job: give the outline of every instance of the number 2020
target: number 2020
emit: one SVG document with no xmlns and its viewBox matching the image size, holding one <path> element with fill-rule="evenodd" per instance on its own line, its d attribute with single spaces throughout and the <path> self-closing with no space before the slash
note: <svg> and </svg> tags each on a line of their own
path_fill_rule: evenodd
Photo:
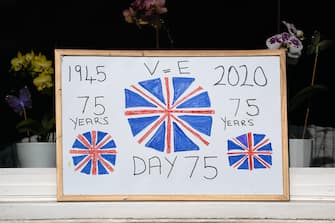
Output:
<svg viewBox="0 0 335 223">
<path fill-rule="evenodd" d="M 267 85 L 268 81 L 265 73 L 262 67 L 258 66 L 254 69 L 253 74 L 253 75 L 248 72 L 248 68 L 247 65 L 240 65 L 237 69 L 234 65 L 229 66 L 227 73 L 226 70 L 224 66 L 220 65 L 214 68 L 216 70 L 221 70 L 219 78 L 214 84 L 214 86 L 217 85 L 241 86 L 249 86 L 251 87 L 257 85 L 255 86 L 263 87 Z"/>
</svg>

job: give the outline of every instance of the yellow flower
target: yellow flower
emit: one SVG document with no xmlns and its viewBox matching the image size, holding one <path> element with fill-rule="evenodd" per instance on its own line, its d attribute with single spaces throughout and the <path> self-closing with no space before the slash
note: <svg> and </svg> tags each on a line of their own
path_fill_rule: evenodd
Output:
<svg viewBox="0 0 335 223">
<path fill-rule="evenodd" d="M 35 56 L 31 62 L 33 72 L 38 73 L 44 72 L 49 70 L 50 69 L 52 65 L 52 61 L 51 60 L 47 60 L 45 56 L 40 54 L 36 56 Z"/>
<path fill-rule="evenodd" d="M 36 86 L 38 91 L 41 91 L 46 88 L 50 88 L 54 85 L 53 84 L 51 75 L 45 74 L 41 74 L 33 80 L 33 84 Z"/>
<path fill-rule="evenodd" d="M 18 71 L 20 71 L 26 64 L 25 60 L 25 56 L 22 55 L 21 52 L 18 52 L 17 57 L 13 58 L 11 61 L 11 69 L 17 72 Z"/>
<path fill-rule="evenodd" d="M 34 58 L 35 56 L 35 54 L 32 50 L 31 53 L 29 53 L 25 54 L 25 66 L 29 65 Z"/>
</svg>

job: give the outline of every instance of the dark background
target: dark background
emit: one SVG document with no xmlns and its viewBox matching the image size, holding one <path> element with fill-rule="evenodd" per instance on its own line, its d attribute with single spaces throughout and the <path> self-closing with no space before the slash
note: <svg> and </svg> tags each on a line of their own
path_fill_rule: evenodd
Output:
<svg viewBox="0 0 335 223">
<path fill-rule="evenodd" d="M 333 37 L 333 30 L 334 12 L 330 1 L 322 0 L 315 2 L 284 0 L 274 0 L 244 1 L 240 0 L 228 1 L 219 0 L 199 1 L 166 0 L 166 5 L 168 9 L 167 20 L 173 37 L 175 41 L 174 47 L 184 49 L 196 48 L 223 49 L 250 49 L 265 48 L 264 42 L 267 37 L 280 31 L 284 31 L 280 21 L 284 20 L 293 23 L 308 36 L 316 29 L 328 37 Z M 80 48 L 129 49 L 154 48 L 152 30 L 139 30 L 134 26 L 125 23 L 122 12 L 133 1 L 125 0 L 101 0 L 93 1 L 53 0 L 49 1 L 23 0 L 0 0 L 1 49 L 7 48 L 28 49 L 33 48 L 46 50 L 54 48 Z M 169 48 L 169 44 L 164 47 Z"/>
<path fill-rule="evenodd" d="M 7 77 L 11 58 L 15 57 L 18 51 L 27 52 L 31 50 L 45 54 L 48 58 L 53 60 L 54 48 L 106 49 L 155 49 L 154 32 L 151 28 L 138 29 L 135 25 L 126 23 L 121 12 L 128 7 L 132 1 L 126 0 L 66 1 L 55 0 L 47 1 L 25 0 L 0 0 L 0 7 L 0 110 L 1 142 L 5 143 L 15 140 L 15 122 L 19 121 L 17 115 L 12 112 L 4 102 L 4 98 L 10 87 Z M 161 33 L 160 49 L 218 49 L 222 50 L 239 49 L 266 49 L 265 40 L 270 36 L 286 30 L 281 21 L 285 20 L 290 23 L 294 23 L 297 28 L 303 30 L 307 39 L 311 37 L 314 30 L 320 31 L 324 39 L 334 39 L 334 9 L 331 1 L 322 0 L 316 1 L 273 0 L 245 1 L 239 0 L 225 1 L 221 0 L 197 1 L 165 0 L 168 10 L 166 21 L 173 39 L 173 45 L 169 42 L 166 33 Z M 326 85 L 329 89 L 311 102 L 311 109 L 310 124 L 335 127 L 334 108 L 334 91 L 333 84 L 335 80 L 334 67 L 334 47 L 320 54 L 317 70 L 317 76 L 316 83 Z M 313 58 L 303 55 L 297 66 L 288 69 L 289 94 L 292 95 L 301 88 L 308 85 L 311 79 Z M 302 125 L 305 108 L 289 115 L 290 124 Z"/>
</svg>

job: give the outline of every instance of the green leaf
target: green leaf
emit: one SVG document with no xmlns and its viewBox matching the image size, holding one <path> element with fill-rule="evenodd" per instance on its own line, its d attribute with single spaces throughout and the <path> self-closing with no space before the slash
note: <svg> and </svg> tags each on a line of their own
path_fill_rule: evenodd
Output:
<svg viewBox="0 0 335 223">
<path fill-rule="evenodd" d="M 319 47 L 320 51 L 322 51 L 329 48 L 333 45 L 333 41 L 331 40 L 324 40 L 319 43 Z"/>
<path fill-rule="evenodd" d="M 37 135 L 41 132 L 42 128 L 42 125 L 37 121 L 29 118 L 26 120 L 22 121 L 16 125 L 16 127 L 19 133 L 25 133 L 29 131 L 32 135 Z"/>
<path fill-rule="evenodd" d="M 44 133 L 48 133 L 52 131 L 54 129 L 55 125 L 55 121 L 54 117 L 50 118 L 49 118 L 45 116 L 42 120 L 41 122 Z"/>
<path fill-rule="evenodd" d="M 313 85 L 315 86 L 310 86 L 305 88 L 301 90 L 290 100 L 288 108 L 288 111 L 291 112 L 305 105 L 309 102 L 317 95 L 327 90 L 328 90 L 326 86 L 322 85 Z"/>
<path fill-rule="evenodd" d="M 50 115 L 45 115 L 40 122 L 36 120 L 29 118 L 26 120 L 19 122 L 16 127 L 18 132 L 21 133 L 27 134 L 28 135 L 26 136 L 30 136 L 37 135 L 37 140 L 41 142 L 47 142 L 51 133 L 55 131 L 55 119 L 52 115 L 48 114 Z M 29 135 L 27 133 L 29 132 Z"/>
</svg>

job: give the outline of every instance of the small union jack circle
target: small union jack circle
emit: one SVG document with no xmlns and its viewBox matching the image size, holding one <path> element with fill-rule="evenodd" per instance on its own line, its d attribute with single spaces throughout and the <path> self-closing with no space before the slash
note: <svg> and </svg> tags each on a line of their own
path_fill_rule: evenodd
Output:
<svg viewBox="0 0 335 223">
<path fill-rule="evenodd" d="M 168 153 L 195 150 L 199 150 L 199 144 L 204 145 L 209 145 L 208 139 L 211 134 L 212 122 L 212 115 L 215 111 L 211 108 L 210 100 L 207 92 L 200 86 L 194 84 L 195 78 L 183 77 L 166 77 L 142 81 L 136 85 L 132 85 L 129 89 L 125 89 L 125 106 L 126 108 L 125 115 L 129 117 L 128 120 L 133 136 L 137 138 L 138 143 L 143 144 L 147 147 L 152 148 L 158 151 Z"/>
<path fill-rule="evenodd" d="M 272 149 L 270 139 L 266 138 L 264 134 L 257 134 L 249 132 L 247 134 L 243 134 L 228 141 L 228 151 L 227 153 L 229 161 L 230 166 L 239 169 L 249 169 L 251 172 L 253 169 L 264 168 L 271 168 L 272 162 Z"/>
<path fill-rule="evenodd" d="M 72 156 L 73 163 L 75 167 L 75 171 L 79 171 L 82 173 L 89 175 L 99 175 L 108 174 L 114 171 L 114 167 L 116 159 L 116 146 L 112 136 L 107 133 L 99 131 L 91 131 L 78 135 L 73 144 L 69 152 Z"/>
</svg>

